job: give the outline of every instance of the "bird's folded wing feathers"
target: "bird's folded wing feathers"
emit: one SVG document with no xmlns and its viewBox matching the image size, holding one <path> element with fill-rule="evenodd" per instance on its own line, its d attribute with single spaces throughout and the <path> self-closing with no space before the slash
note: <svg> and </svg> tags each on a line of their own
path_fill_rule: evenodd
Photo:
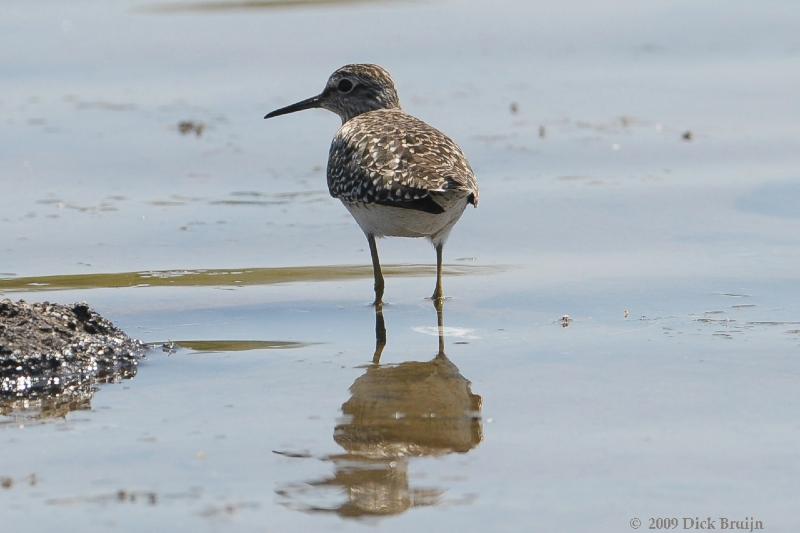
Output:
<svg viewBox="0 0 800 533">
<path fill-rule="evenodd" d="M 328 163 L 328 184 L 331 195 L 346 201 L 385 204 L 437 213 L 443 210 L 435 200 L 438 195 L 458 190 L 477 198 L 477 185 L 473 172 L 459 147 L 445 135 L 421 121 L 398 110 L 382 110 L 363 114 L 345 123 L 333 140 Z"/>
</svg>

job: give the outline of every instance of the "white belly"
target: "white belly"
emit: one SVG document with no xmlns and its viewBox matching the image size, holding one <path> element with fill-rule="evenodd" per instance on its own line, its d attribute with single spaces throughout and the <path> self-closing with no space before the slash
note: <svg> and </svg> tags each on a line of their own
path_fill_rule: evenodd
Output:
<svg viewBox="0 0 800 533">
<path fill-rule="evenodd" d="M 427 237 L 436 243 L 444 241 L 452 228 L 462 214 L 467 204 L 467 198 L 465 197 L 457 198 L 446 207 L 444 212 L 436 214 L 420 211 L 377 204 L 372 204 L 342 201 L 364 232 L 379 237 L 389 236 L 406 237 Z"/>
</svg>

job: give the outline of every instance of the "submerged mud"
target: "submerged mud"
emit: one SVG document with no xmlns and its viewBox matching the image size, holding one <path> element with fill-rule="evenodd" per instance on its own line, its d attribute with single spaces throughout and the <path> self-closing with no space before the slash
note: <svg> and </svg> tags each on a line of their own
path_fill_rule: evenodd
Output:
<svg viewBox="0 0 800 533">
<path fill-rule="evenodd" d="M 143 356 L 145 348 L 142 343 L 131 338 L 84 303 L 65 305 L 50 303 L 28 303 L 22 300 L 16 302 L 6 299 L 0 301 L 0 413 L 31 407 L 46 411 L 87 401 L 91 397 L 96 383 L 114 381 L 135 375 L 139 359 Z M 39 405 L 30 405 L 30 400 L 36 400 Z"/>
</svg>

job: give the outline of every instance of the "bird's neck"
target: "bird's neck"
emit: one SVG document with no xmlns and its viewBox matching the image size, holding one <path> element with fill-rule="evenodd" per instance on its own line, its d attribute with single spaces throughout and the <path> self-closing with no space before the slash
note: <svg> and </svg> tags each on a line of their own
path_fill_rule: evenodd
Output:
<svg viewBox="0 0 800 533">
<path fill-rule="evenodd" d="M 362 114 L 373 111 L 385 109 L 400 109 L 399 103 L 390 101 L 382 102 L 374 101 L 359 103 L 360 104 L 338 111 L 343 124 L 356 117 Z"/>
</svg>

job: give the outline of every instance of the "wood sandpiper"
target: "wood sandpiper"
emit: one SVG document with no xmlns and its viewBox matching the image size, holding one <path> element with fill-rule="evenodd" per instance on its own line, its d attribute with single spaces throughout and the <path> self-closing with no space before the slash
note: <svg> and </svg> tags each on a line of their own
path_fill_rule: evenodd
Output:
<svg viewBox="0 0 800 533">
<path fill-rule="evenodd" d="M 341 67 L 330 76 L 321 94 L 271 112 L 263 118 L 270 118 L 310 108 L 324 108 L 339 115 L 342 123 L 331 144 L 327 169 L 327 181 L 330 194 L 341 201 L 355 219 L 368 239 L 373 265 L 375 284 L 375 304 L 381 304 L 384 290 L 384 283 L 378 256 L 376 236 L 427 237 L 435 247 L 437 258 L 437 280 L 432 299 L 440 303 L 444 297 L 442 285 L 442 258 L 443 246 L 452 228 L 461 216 L 467 204 L 478 205 L 479 190 L 473 171 L 459 146 L 443 133 L 401 110 L 394 81 L 386 70 L 377 65 L 352 64 Z"/>
</svg>

